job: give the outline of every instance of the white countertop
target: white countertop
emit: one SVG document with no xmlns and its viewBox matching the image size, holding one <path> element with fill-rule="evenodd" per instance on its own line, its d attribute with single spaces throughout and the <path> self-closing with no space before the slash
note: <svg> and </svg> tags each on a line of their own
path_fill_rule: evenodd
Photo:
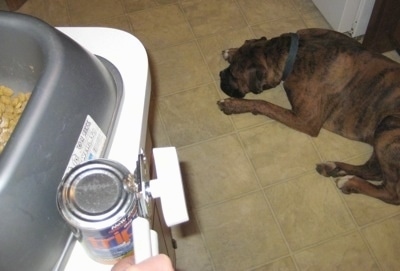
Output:
<svg viewBox="0 0 400 271">
<path fill-rule="evenodd" d="M 103 57 L 115 65 L 119 71 L 123 80 L 124 92 L 123 103 L 108 158 L 119 162 L 126 166 L 132 173 L 135 169 L 138 152 L 145 147 L 149 104 L 150 99 L 151 85 L 147 54 L 141 42 L 135 36 L 123 31 L 109 28 L 91 27 L 62 27 L 57 29 L 69 36 L 76 41 L 93 54 Z M 74 271 L 87 270 L 94 271 L 111 270 L 111 266 L 98 263 L 92 260 L 87 256 L 79 242 L 75 242 L 75 246 L 65 269 L 67 271 Z"/>
<path fill-rule="evenodd" d="M 123 105 L 108 158 L 118 161 L 127 167 L 131 171 L 135 170 L 137 157 L 140 148 L 144 148 L 145 144 L 147 128 L 148 110 L 150 98 L 151 85 L 147 54 L 141 42 L 134 36 L 126 32 L 116 29 L 96 27 L 63 27 L 56 28 L 69 36 L 95 55 L 102 56 L 115 65 L 118 69 L 121 75 L 124 86 L 124 92 Z"/>
</svg>

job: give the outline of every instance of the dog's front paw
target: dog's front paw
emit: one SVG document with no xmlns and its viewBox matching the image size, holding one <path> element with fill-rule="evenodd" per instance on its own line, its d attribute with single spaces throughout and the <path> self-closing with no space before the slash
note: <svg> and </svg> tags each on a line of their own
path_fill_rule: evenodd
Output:
<svg viewBox="0 0 400 271">
<path fill-rule="evenodd" d="M 245 108 L 244 107 L 244 103 L 245 103 L 243 99 L 231 98 L 227 98 L 217 102 L 219 109 L 223 112 L 228 115 L 241 113 L 246 112 Z"/>
<path fill-rule="evenodd" d="M 217 102 L 217 104 L 220 110 L 226 114 L 229 115 L 234 113 L 234 111 L 231 106 L 230 98 L 226 98 L 228 99 L 221 100 Z"/>
</svg>

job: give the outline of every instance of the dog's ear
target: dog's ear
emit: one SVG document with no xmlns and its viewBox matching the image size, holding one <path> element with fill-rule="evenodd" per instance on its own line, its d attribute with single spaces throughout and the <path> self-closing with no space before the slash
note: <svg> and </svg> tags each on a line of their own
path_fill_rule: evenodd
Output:
<svg viewBox="0 0 400 271">
<path fill-rule="evenodd" d="M 236 48 L 230 48 L 232 49 L 223 50 L 222 53 L 223 59 L 227 61 L 229 63 L 231 63 L 232 58 L 234 54 L 235 54 L 238 49 Z"/>
<path fill-rule="evenodd" d="M 254 93 L 257 94 L 261 93 L 264 89 L 263 88 L 265 80 L 266 75 L 266 71 L 264 67 L 263 66 L 259 66 L 251 69 L 250 73 L 249 90 Z"/>
</svg>

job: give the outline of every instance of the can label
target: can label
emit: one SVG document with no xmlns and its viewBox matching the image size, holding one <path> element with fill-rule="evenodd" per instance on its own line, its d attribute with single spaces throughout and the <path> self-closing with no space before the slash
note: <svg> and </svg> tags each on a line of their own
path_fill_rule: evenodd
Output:
<svg viewBox="0 0 400 271">
<path fill-rule="evenodd" d="M 136 208 L 125 217 L 110 227 L 103 230 L 93 231 L 85 230 L 81 232 L 82 236 L 81 243 L 89 255 L 98 262 L 106 264 L 114 264 L 120 259 L 133 254 L 132 222 L 137 216 Z"/>
<path fill-rule="evenodd" d="M 95 159 L 100 157 L 102 153 L 105 146 L 106 136 L 101 129 L 93 119 L 88 115 L 87 115 L 80 134 L 67 166 L 64 175 L 77 165 L 85 161 Z"/>
<path fill-rule="evenodd" d="M 132 222 L 138 215 L 137 195 L 126 189 L 125 183 L 133 177 L 127 168 L 115 161 L 104 159 L 95 159 L 83 163 L 71 169 L 64 177 L 58 188 L 57 197 L 57 206 L 61 215 L 71 226 L 75 235 L 82 245 L 85 250 L 92 259 L 103 264 L 113 264 L 122 258 L 127 256 L 133 254 Z"/>
</svg>

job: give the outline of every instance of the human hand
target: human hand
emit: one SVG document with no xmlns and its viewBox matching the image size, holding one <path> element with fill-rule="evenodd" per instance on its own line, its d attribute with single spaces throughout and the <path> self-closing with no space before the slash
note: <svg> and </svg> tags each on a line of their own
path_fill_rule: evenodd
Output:
<svg viewBox="0 0 400 271">
<path fill-rule="evenodd" d="M 159 255 L 149 258 L 138 264 L 134 264 L 134 259 L 131 257 L 124 258 L 115 265 L 113 267 L 111 271 L 174 271 L 171 261 L 169 257 L 163 254 L 159 254 Z"/>
</svg>

